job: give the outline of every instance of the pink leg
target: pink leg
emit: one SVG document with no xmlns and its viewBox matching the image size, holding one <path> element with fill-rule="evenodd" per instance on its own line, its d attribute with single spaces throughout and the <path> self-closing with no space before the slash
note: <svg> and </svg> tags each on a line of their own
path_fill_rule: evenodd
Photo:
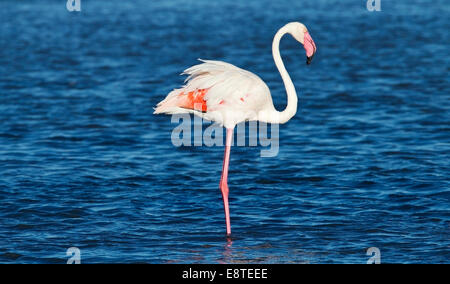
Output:
<svg viewBox="0 0 450 284">
<path fill-rule="evenodd" d="M 222 174 L 219 188 L 220 187 L 222 194 L 224 204 L 226 223 L 226 229 L 228 238 L 231 234 L 230 217 L 228 200 L 229 190 L 227 183 L 228 175 L 228 171 L 230 155 L 231 145 L 233 134 L 233 132 L 234 128 L 228 129 L 227 127 L 226 134 L 226 141 L 224 157 L 223 164 Z"/>
</svg>

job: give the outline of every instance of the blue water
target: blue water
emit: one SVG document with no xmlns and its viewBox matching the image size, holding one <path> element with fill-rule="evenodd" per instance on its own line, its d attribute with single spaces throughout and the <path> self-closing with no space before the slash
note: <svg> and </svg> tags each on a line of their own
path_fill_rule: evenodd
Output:
<svg viewBox="0 0 450 284">
<path fill-rule="evenodd" d="M 367 12 L 366 1 L 348 0 L 278 1 L 180 1 L 105 1 L 81 0 L 82 12 L 68 13 L 65 1 L 1 1 L 0 10 L 0 263 L 66 263 L 68 247 L 79 247 L 82 263 L 116 262 L 183 263 L 367 263 L 366 249 L 373 246 L 380 249 L 382 263 L 450 263 L 450 110 L 449 55 L 450 5 L 448 1 L 381 1 L 382 12 Z M 260 158 L 261 147 L 232 147 L 229 184 L 233 240 L 226 241 L 222 201 L 218 186 L 222 164 L 223 147 L 173 147 L 170 134 L 177 124 L 171 123 L 170 116 L 152 115 L 154 105 L 184 80 L 177 74 L 200 58 L 224 60 L 258 74 L 270 86 L 277 109 L 283 109 L 287 101 L 284 88 L 271 56 L 271 41 L 276 30 L 289 21 L 301 21 L 307 25 L 319 49 L 311 66 L 306 66 L 304 49 L 291 38 L 282 39 L 281 53 L 300 96 L 298 113 L 289 123 L 280 126 L 280 151 L 275 158 Z"/>
</svg>

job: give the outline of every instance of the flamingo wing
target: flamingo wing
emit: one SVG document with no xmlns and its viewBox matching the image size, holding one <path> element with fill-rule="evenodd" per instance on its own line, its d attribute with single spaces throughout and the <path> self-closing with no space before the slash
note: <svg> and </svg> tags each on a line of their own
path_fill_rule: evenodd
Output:
<svg viewBox="0 0 450 284">
<path fill-rule="evenodd" d="M 217 120 L 207 114 L 211 112 L 222 112 L 226 111 L 243 112 L 251 110 L 256 112 L 269 103 L 272 104 L 270 92 L 267 86 L 257 75 L 228 63 L 220 61 L 204 60 L 199 60 L 203 63 L 191 67 L 185 70 L 181 75 L 188 75 L 182 88 L 176 89 L 169 93 L 165 99 L 159 103 L 155 109 L 155 114 L 164 113 L 170 114 L 179 113 L 192 113 L 213 120 Z M 218 122 L 223 124 L 223 120 Z"/>
</svg>

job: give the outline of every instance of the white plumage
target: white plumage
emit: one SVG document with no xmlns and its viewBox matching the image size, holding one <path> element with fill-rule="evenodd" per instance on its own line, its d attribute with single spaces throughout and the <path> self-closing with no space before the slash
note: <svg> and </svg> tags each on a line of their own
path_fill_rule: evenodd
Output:
<svg viewBox="0 0 450 284">
<path fill-rule="evenodd" d="M 206 119 L 214 121 L 228 128 L 232 128 L 239 122 L 251 120 L 256 120 L 259 112 L 263 110 L 274 111 L 273 104 L 269 88 L 257 75 L 228 63 L 220 61 L 206 60 L 199 59 L 202 63 L 191 67 L 185 70 L 181 75 L 187 75 L 184 86 L 169 93 L 167 97 L 156 106 L 154 114 L 165 113 L 171 114 L 180 113 L 193 113 Z M 199 90 L 207 90 L 202 99 L 206 102 L 206 111 L 182 107 L 188 93 L 195 92 Z"/>
</svg>

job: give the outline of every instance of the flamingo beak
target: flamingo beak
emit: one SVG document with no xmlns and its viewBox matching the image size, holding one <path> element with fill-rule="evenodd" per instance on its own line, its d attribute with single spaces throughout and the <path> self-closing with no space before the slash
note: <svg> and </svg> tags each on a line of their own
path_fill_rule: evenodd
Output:
<svg viewBox="0 0 450 284">
<path fill-rule="evenodd" d="M 307 58 L 306 64 L 309 65 L 311 64 L 312 59 L 314 55 L 314 53 L 312 56 L 308 57 Z"/>
<path fill-rule="evenodd" d="M 304 34 L 304 47 L 306 51 L 307 60 L 306 63 L 308 66 L 311 62 L 313 57 L 316 52 L 316 46 L 308 31 L 307 30 Z"/>
</svg>

